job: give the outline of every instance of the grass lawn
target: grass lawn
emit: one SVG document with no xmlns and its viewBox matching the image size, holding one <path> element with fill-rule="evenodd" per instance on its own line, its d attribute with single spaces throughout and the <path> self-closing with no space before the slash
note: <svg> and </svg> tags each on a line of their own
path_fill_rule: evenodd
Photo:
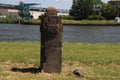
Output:
<svg viewBox="0 0 120 80">
<path fill-rule="evenodd" d="M 109 26 L 113 26 L 114 25 L 119 26 L 120 25 L 120 21 L 119 23 L 117 23 L 113 20 L 66 20 L 62 19 L 62 24 L 65 25 L 83 25 L 88 26 L 92 25 L 97 26 L 95 25 L 103 26 L 108 25 Z M 25 20 L 23 24 L 32 24 L 35 25 L 33 24 L 40 25 L 41 24 L 41 20 Z"/>
<path fill-rule="evenodd" d="M 32 68 L 37 68 L 39 67 L 40 59 L 40 43 L 38 42 L 0 42 L 0 80 L 120 80 L 120 44 L 110 43 L 99 44 L 95 43 L 63 43 L 63 61 L 62 72 L 60 75 L 56 74 L 38 73 L 34 73 L 28 72 L 24 73 L 19 71 L 15 72 L 11 71 L 12 68 L 17 68 L 22 69 L 29 68 L 34 67 Z M 84 74 L 84 78 L 80 78 L 73 75 L 72 72 L 72 71 L 76 69 L 80 69 Z"/>
<path fill-rule="evenodd" d="M 120 25 L 120 23 L 117 23 L 113 20 L 62 20 L 62 23 L 66 25 L 87 25 L 85 26 L 96 25 L 94 26 L 98 25 L 100 26 L 109 25 L 109 26 L 112 25 L 110 26 L 115 25 Z"/>
</svg>

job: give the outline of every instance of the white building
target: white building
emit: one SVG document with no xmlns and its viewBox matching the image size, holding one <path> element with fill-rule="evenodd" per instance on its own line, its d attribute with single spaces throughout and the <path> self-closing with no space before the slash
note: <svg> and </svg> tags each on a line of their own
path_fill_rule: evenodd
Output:
<svg viewBox="0 0 120 80">
<path fill-rule="evenodd" d="M 30 11 L 30 13 L 33 17 L 33 19 L 38 19 L 39 17 L 40 16 L 44 14 L 44 12 L 36 11 Z"/>
<path fill-rule="evenodd" d="M 0 13 L 3 15 L 8 16 L 6 17 L 10 16 L 8 17 L 13 17 L 18 18 L 19 17 L 19 13 L 20 11 L 18 10 L 20 9 L 15 7 L 19 5 L 15 5 L 5 4 L 0 3 Z M 33 16 L 33 19 L 38 19 L 39 17 L 39 16 L 43 15 L 46 9 L 47 8 L 35 7 L 31 7 L 30 12 L 31 16 Z M 69 14 L 69 10 L 59 9 L 57 9 L 58 15 L 58 16 L 65 15 L 63 16 L 68 16 Z"/>
</svg>

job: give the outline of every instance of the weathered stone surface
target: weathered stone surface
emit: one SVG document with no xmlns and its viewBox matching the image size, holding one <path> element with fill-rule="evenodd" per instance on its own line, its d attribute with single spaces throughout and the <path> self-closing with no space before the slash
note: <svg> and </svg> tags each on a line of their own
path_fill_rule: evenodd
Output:
<svg viewBox="0 0 120 80">
<path fill-rule="evenodd" d="M 46 9 L 46 12 L 44 16 L 41 21 L 41 23 L 42 21 L 40 30 L 41 32 L 41 64 L 40 68 L 45 72 L 50 73 L 59 73 L 61 72 L 62 64 L 62 35 L 63 27 L 61 23 L 61 19 L 57 16 L 57 12 L 55 8 L 54 7 L 50 7 Z"/>
</svg>

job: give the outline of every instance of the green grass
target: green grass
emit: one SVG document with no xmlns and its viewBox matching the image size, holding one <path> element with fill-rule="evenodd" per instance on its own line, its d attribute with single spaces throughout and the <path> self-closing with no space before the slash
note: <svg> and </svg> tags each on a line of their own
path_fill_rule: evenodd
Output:
<svg viewBox="0 0 120 80">
<path fill-rule="evenodd" d="M 9 18 L 0 18 L 0 23 L 17 23 L 17 20 L 15 18 L 11 18 L 7 17 Z"/>
<path fill-rule="evenodd" d="M 105 25 L 120 25 L 120 23 L 117 23 L 113 20 L 62 20 L 62 23 L 66 25 L 89 25 L 87 26 L 92 25 L 102 25 L 100 26 Z"/>
<path fill-rule="evenodd" d="M 65 25 L 87 25 L 85 26 L 96 25 L 94 26 L 99 25 L 103 26 L 106 25 L 120 25 L 120 23 L 117 23 L 113 20 L 66 20 L 62 19 L 62 24 Z M 26 20 L 22 23 L 25 24 L 29 24 L 36 25 L 40 25 L 41 24 L 41 20 L 37 19 L 38 20 Z M 17 23 L 16 19 L 8 18 L 1 18 L 0 21 L 0 23 Z"/>
<path fill-rule="evenodd" d="M 38 42 L 0 42 L 0 80 L 120 80 L 120 44 L 110 43 L 99 44 L 97 43 L 63 43 L 63 61 L 62 72 L 60 75 L 56 74 L 52 74 L 40 73 L 34 74 L 30 73 L 12 72 L 10 69 L 15 67 L 20 68 L 39 67 L 40 59 L 40 43 Z M 73 75 L 72 72 L 76 68 L 81 70 L 83 72 L 85 77 L 83 78 L 79 78 Z"/>
<path fill-rule="evenodd" d="M 120 25 L 120 23 L 117 23 L 113 20 L 63 20 L 62 18 L 62 24 L 65 25 L 87 25 L 85 26 L 96 25 L 94 26 L 98 25 L 102 26 L 106 25 L 110 25 L 108 26 L 113 25 Z M 41 20 L 25 20 L 23 24 L 31 24 L 40 25 L 41 24 Z"/>
<path fill-rule="evenodd" d="M 119 59 L 120 53 L 120 48 L 119 50 L 120 44 L 108 44 L 110 43 L 102 44 L 98 44 L 92 43 L 94 44 L 84 43 L 64 43 L 65 45 L 63 46 L 65 50 L 63 50 L 65 54 L 63 54 L 63 59 L 66 60 L 77 61 L 87 64 L 92 64 L 93 62 L 97 64 L 111 64 L 109 63 L 119 64 L 120 66 L 120 57 Z"/>
<path fill-rule="evenodd" d="M 39 43 L 31 43 L 27 42 L 29 43 L 25 42 L 27 43 L 22 42 L 24 43 L 13 42 L 15 43 L 11 42 L 1 42 L 0 45 L 0 54 L 1 58 L 0 56 L 0 62 L 9 61 L 10 60 L 12 62 L 17 62 L 32 63 L 36 63 L 37 66 L 39 63 L 39 57 L 40 59 L 39 52 L 40 50 L 39 49 L 40 45 L 39 47 Z"/>
<path fill-rule="evenodd" d="M 36 25 L 40 25 L 41 21 L 42 20 L 26 20 L 22 23 L 25 24 L 29 24 Z"/>
</svg>

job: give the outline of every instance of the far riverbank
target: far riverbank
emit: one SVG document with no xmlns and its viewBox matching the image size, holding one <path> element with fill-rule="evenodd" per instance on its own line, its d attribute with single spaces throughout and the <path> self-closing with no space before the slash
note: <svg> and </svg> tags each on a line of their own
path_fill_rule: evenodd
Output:
<svg viewBox="0 0 120 80">
<path fill-rule="evenodd" d="M 120 22 L 118 23 L 113 20 L 66 20 L 62 19 L 62 24 L 65 25 L 70 25 L 83 26 L 120 26 Z M 7 24 L 5 23 L 10 24 L 18 24 L 18 23 L 17 19 L 7 18 L 1 18 L 0 21 L 1 25 L 2 23 Z M 22 24 L 35 25 L 40 25 L 41 24 L 41 20 L 26 20 L 23 22 L 20 23 Z"/>
<path fill-rule="evenodd" d="M 83 26 L 120 26 L 120 22 L 118 23 L 113 20 L 62 20 L 62 24 L 65 25 L 70 25 Z M 25 20 L 23 24 L 27 24 L 36 25 L 40 25 L 41 23 L 41 21 L 39 20 Z"/>
</svg>

